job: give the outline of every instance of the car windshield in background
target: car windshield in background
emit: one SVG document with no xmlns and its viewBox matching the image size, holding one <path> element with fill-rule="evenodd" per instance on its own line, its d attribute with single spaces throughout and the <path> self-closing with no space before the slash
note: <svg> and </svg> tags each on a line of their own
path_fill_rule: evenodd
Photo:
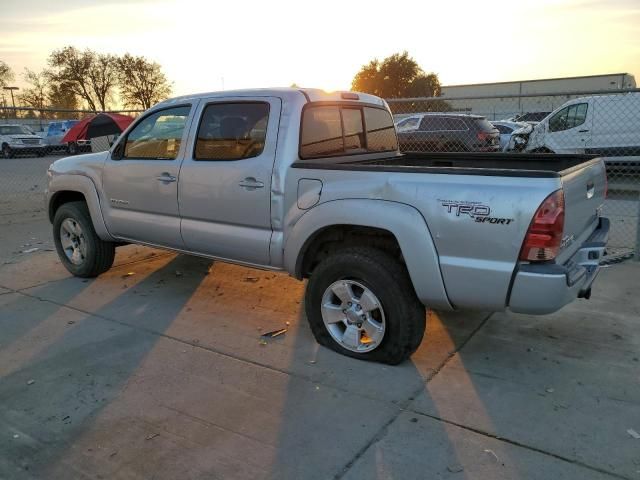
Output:
<svg viewBox="0 0 640 480">
<path fill-rule="evenodd" d="M 0 135 L 14 135 L 18 134 L 35 135 L 28 127 L 17 125 L 12 125 L 6 126 L 0 126 Z"/>
</svg>

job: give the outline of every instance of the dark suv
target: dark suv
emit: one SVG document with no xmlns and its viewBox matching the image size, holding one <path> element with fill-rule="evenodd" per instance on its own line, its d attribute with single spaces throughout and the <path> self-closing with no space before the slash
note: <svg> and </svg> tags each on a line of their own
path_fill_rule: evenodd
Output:
<svg viewBox="0 0 640 480">
<path fill-rule="evenodd" d="M 495 152 L 500 150 L 500 135 L 498 130 L 484 117 L 476 115 L 445 113 L 422 113 L 403 118 L 396 122 L 397 135 L 401 151 L 422 152 L 440 152 L 444 151 L 455 152 L 461 151 L 478 152 Z"/>
</svg>

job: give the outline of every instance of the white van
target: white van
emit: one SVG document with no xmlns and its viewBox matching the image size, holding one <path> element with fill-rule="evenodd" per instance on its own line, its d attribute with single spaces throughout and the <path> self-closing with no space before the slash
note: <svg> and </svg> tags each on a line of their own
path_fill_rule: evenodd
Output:
<svg viewBox="0 0 640 480">
<path fill-rule="evenodd" d="M 590 153 L 605 156 L 617 156 L 640 155 L 640 93 L 633 92 L 621 94 L 592 96 L 574 99 L 567 102 L 546 117 L 534 128 L 529 137 L 526 150 L 530 152 L 565 153 Z"/>
</svg>

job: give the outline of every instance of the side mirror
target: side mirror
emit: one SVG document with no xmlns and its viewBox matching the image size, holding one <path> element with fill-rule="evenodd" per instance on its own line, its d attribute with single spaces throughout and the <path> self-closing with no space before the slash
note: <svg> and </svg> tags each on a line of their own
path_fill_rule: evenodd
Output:
<svg viewBox="0 0 640 480">
<path fill-rule="evenodd" d="M 120 160 L 123 158 L 124 154 L 124 142 L 119 142 L 115 147 L 112 152 L 111 157 L 112 160 Z"/>
</svg>

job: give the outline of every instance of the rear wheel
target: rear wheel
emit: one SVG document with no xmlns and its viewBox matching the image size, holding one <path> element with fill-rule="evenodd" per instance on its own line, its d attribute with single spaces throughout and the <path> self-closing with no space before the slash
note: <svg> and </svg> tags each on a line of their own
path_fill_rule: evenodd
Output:
<svg viewBox="0 0 640 480">
<path fill-rule="evenodd" d="M 111 242 L 106 242 L 98 237 L 93 226 L 86 203 L 77 201 L 66 203 L 59 207 L 55 214 L 53 224 L 54 241 L 59 258 L 67 270 L 75 276 L 87 278 L 97 276 L 109 270 L 113 264 L 115 253 L 115 244 Z"/>
<path fill-rule="evenodd" d="M 305 299 L 305 310 L 313 333 L 318 343 L 342 354 L 356 358 L 392 364 L 397 364 L 409 357 L 421 343 L 425 328 L 425 308 L 417 298 L 405 267 L 386 253 L 372 248 L 360 247 L 343 250 L 327 257 L 315 268 L 308 282 Z"/>
</svg>

